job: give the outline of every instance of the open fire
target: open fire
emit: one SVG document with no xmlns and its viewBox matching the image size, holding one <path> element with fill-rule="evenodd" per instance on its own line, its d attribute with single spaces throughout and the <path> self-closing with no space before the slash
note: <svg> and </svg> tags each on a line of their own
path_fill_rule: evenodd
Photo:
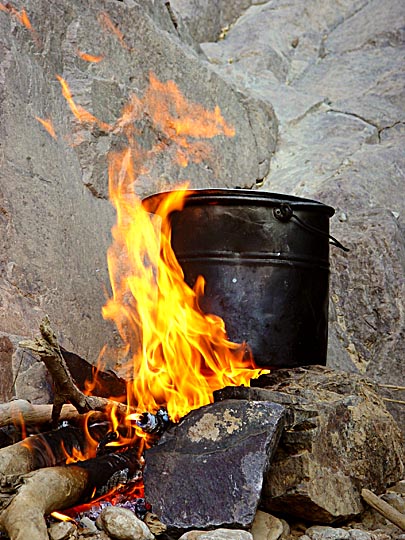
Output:
<svg viewBox="0 0 405 540">
<path fill-rule="evenodd" d="M 93 417 L 90 412 L 84 425 L 85 441 L 78 444 L 60 441 L 60 451 L 66 455 L 66 464 L 80 462 L 100 454 L 100 448 L 117 449 L 124 452 L 134 446 L 139 459 L 143 448 L 142 439 L 152 440 L 145 433 L 157 432 L 170 422 L 177 422 L 189 412 L 213 401 L 213 392 L 229 385 L 249 385 L 249 380 L 267 371 L 256 367 L 249 348 L 244 344 L 233 343 L 227 337 L 224 321 L 216 315 L 203 313 L 199 302 L 204 293 L 204 278 L 200 275 L 193 289 L 185 283 L 183 272 L 171 247 L 170 213 L 183 208 L 187 185 L 183 184 L 165 198 L 153 215 L 147 212 L 136 192 L 137 178 L 146 177 L 158 154 L 165 152 L 182 167 L 209 159 L 210 151 L 209 140 L 217 136 L 233 137 L 234 131 L 221 114 L 219 107 L 209 111 L 199 104 L 188 102 L 174 81 L 162 82 L 151 72 L 148 85 L 142 97 L 133 94 L 115 122 L 110 123 L 98 118 L 75 102 L 67 81 L 56 75 L 71 110 L 82 129 L 103 131 L 117 138 L 116 151 L 109 153 L 109 197 L 116 210 L 116 223 L 112 231 L 113 242 L 107 254 L 112 294 L 103 308 L 103 316 L 115 323 L 122 339 L 121 364 L 127 382 L 126 415 L 111 402 L 105 409 L 109 414 L 108 428 L 101 441 L 91 428 Z M 35 32 L 24 9 L 20 12 L 8 4 L 0 8 L 13 16 L 35 36 Z M 106 13 L 100 13 L 99 23 L 105 30 L 113 33 L 125 49 L 125 39 Z M 157 142 L 148 147 L 143 139 L 144 119 L 158 135 Z M 36 118 L 52 138 L 58 137 L 51 118 Z M 77 50 L 77 55 L 86 62 L 103 62 L 103 56 Z M 42 438 L 38 447 L 53 457 L 55 452 Z M 22 446 L 32 453 L 37 442 L 27 439 Z M 96 383 L 95 378 L 85 392 L 90 395 Z M 143 495 L 142 489 L 138 486 L 135 496 Z M 90 496 L 98 496 L 96 486 Z M 64 514 L 54 514 L 62 519 Z"/>
</svg>

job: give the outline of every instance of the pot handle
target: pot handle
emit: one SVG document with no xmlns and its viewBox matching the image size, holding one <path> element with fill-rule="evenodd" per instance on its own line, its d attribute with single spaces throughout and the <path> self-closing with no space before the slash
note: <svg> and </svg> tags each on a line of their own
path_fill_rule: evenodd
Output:
<svg viewBox="0 0 405 540">
<path fill-rule="evenodd" d="M 305 222 L 296 215 L 293 211 L 290 205 L 286 203 L 282 203 L 273 209 L 273 214 L 276 219 L 282 222 L 287 222 L 293 219 L 297 224 L 307 231 L 328 237 L 331 244 L 341 249 L 346 252 L 350 251 L 348 247 L 343 246 L 336 238 L 329 234 Z"/>
</svg>

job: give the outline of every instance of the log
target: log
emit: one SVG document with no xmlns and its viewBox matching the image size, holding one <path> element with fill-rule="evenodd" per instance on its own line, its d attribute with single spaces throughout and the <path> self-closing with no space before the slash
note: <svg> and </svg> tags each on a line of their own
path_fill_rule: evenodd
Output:
<svg viewBox="0 0 405 540">
<path fill-rule="evenodd" d="M 361 494 L 363 498 L 367 503 L 384 517 L 404 531 L 405 531 L 405 515 L 400 512 L 393 507 L 388 503 L 376 495 L 371 491 L 367 489 L 362 489 Z"/>
<path fill-rule="evenodd" d="M 37 469 L 65 464 L 68 455 L 72 455 L 74 449 L 82 454 L 86 455 L 89 450 L 89 443 L 83 430 L 76 427 L 68 426 L 59 429 L 31 436 L 21 441 L 7 447 L 0 449 L 0 476 L 11 475 L 22 475 Z"/>
<path fill-rule="evenodd" d="M 25 426 L 34 425 L 38 426 L 51 423 L 52 404 L 35 405 L 23 399 L 19 399 L 6 403 L 0 404 L 0 427 L 8 426 L 12 424 L 16 426 Z M 66 404 L 62 407 L 59 419 L 61 421 L 79 421 L 85 418 L 85 414 L 80 414 L 74 406 L 70 404 Z M 104 418 L 105 414 L 101 412 L 95 412 L 92 417 L 94 420 Z"/>
<path fill-rule="evenodd" d="M 63 467 L 54 467 L 43 469 L 11 479 L 8 484 L 5 480 L 0 488 L 0 529 L 7 533 L 11 540 L 49 540 L 44 515 L 73 506 L 87 502 L 90 498 L 104 495 L 118 486 L 126 483 L 138 475 L 142 469 L 139 459 L 139 448 L 133 448 L 125 452 L 106 455 Z"/>
</svg>

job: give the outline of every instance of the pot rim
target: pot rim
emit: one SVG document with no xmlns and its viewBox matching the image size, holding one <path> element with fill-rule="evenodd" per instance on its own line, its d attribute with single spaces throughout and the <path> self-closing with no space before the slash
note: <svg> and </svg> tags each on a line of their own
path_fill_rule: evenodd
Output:
<svg viewBox="0 0 405 540">
<path fill-rule="evenodd" d="M 290 205 L 293 209 L 302 210 L 315 210 L 326 214 L 330 217 L 334 215 L 336 209 L 318 201 L 286 194 L 255 190 L 232 188 L 198 188 L 194 189 L 179 190 L 177 189 L 158 192 L 150 195 L 144 198 L 141 202 L 148 211 L 154 213 L 160 200 L 174 191 L 186 191 L 186 197 L 184 206 L 209 205 L 221 205 L 225 206 L 233 204 L 275 207 L 285 204 Z"/>
</svg>

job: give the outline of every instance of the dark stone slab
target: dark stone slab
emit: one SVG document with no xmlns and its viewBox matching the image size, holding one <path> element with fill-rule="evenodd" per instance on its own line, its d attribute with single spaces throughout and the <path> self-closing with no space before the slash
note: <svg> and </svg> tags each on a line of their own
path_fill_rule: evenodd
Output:
<svg viewBox="0 0 405 540">
<path fill-rule="evenodd" d="M 146 452 L 146 463 L 144 476 L 146 497 L 161 521 L 171 530 L 182 531 L 189 529 L 207 529 L 225 526 L 230 527 L 247 528 L 252 524 L 261 495 L 264 475 L 267 471 L 283 427 L 285 410 L 283 406 L 275 403 L 241 400 L 227 400 L 202 407 L 186 416 L 183 421 L 163 436 L 159 444 Z"/>
</svg>

